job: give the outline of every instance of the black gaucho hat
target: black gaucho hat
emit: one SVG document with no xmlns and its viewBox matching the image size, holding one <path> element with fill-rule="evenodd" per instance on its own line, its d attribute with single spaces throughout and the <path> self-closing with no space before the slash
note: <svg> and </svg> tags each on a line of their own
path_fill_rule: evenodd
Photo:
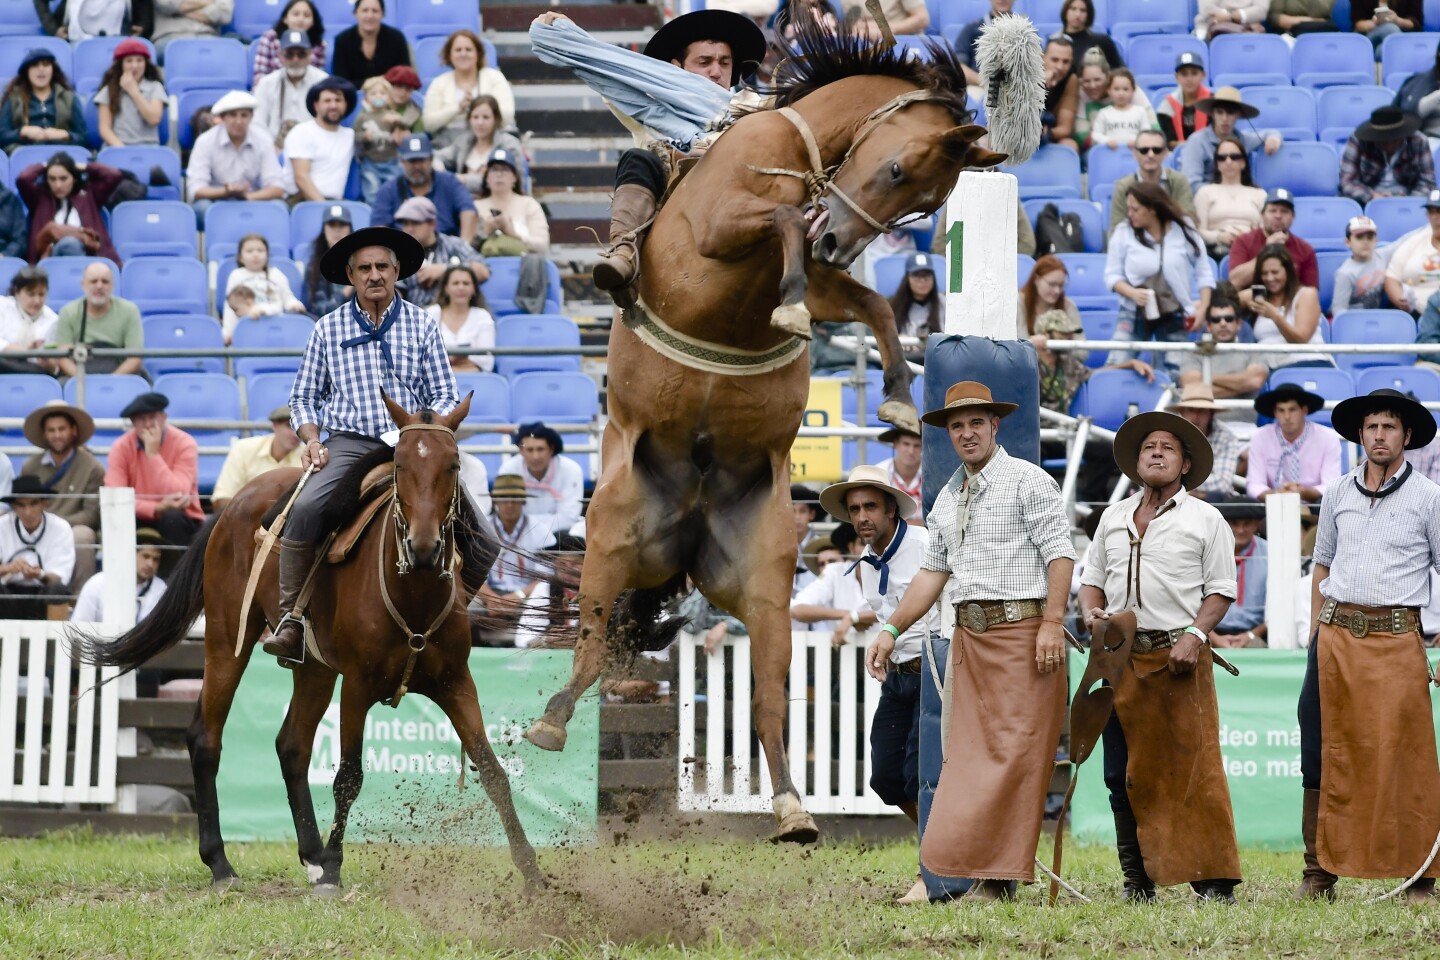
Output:
<svg viewBox="0 0 1440 960">
<path fill-rule="evenodd" d="M 399 279 L 405 279 L 416 273 L 424 261 L 425 255 L 424 249 L 418 241 L 403 231 L 388 226 L 372 226 L 351 233 L 340 240 L 326 252 L 321 262 L 321 273 L 326 280 L 338 285 L 351 285 L 346 270 L 348 261 L 353 254 L 364 248 L 378 246 L 393 250 L 399 261 Z"/>
<path fill-rule="evenodd" d="M 766 44 L 764 34 L 752 19 L 741 14 L 719 9 L 704 9 L 679 16 L 663 26 L 650 38 L 643 51 L 644 55 L 664 61 L 683 61 L 686 50 L 691 43 L 706 41 L 720 41 L 730 45 L 733 59 L 730 87 L 738 85 L 742 77 L 756 69 L 765 56 Z"/>
<path fill-rule="evenodd" d="M 1372 412 L 1383 410 L 1392 412 L 1399 416 L 1404 426 L 1410 433 L 1410 439 L 1406 446 L 1407 450 L 1424 448 L 1433 440 L 1437 429 L 1437 424 L 1430 412 L 1412 397 L 1393 389 L 1381 388 L 1362 396 L 1354 397 L 1341 402 L 1332 411 L 1332 426 L 1345 440 L 1361 444 L 1361 429 L 1365 417 Z"/>
<path fill-rule="evenodd" d="M 547 443 L 551 448 L 553 456 L 563 453 L 564 447 L 563 439 L 559 433 L 541 422 L 533 422 L 520 425 L 512 438 L 517 448 L 523 440 L 528 438 L 539 439 Z"/>
<path fill-rule="evenodd" d="M 138 415 L 165 411 L 169 402 L 167 395 L 155 392 L 147 392 L 136 396 L 121 412 L 121 418 L 130 419 Z"/>
</svg>

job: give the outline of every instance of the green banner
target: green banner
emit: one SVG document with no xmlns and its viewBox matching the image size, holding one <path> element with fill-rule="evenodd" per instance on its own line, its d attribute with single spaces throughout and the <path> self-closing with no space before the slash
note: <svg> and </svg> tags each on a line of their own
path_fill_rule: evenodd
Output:
<svg viewBox="0 0 1440 960">
<path fill-rule="evenodd" d="M 1239 678 L 1215 667 L 1222 755 L 1228 779 L 1239 844 L 1288 852 L 1301 849 L 1300 827 L 1302 794 L 1300 768 L 1300 736 L 1296 711 L 1306 663 L 1306 651 L 1225 650 L 1223 655 L 1241 671 Z M 1114 844 L 1114 824 L 1103 776 L 1103 744 L 1099 746 L 1082 767 L 1072 806 L 1071 828 L 1073 836 L 1082 843 Z M 1085 659 L 1072 656 L 1070 665 L 1072 695 L 1084 671 Z M 1440 709 L 1432 718 L 1440 729 Z"/>
<path fill-rule="evenodd" d="M 526 723 L 541 713 L 547 699 L 570 678 L 572 652 L 555 650 L 476 649 L 469 659 L 490 741 L 509 776 L 512 795 L 530 841 L 537 845 L 593 843 L 596 839 L 598 772 L 598 700 L 593 695 L 582 698 L 568 727 L 568 746 L 558 754 L 537 749 L 522 738 Z M 459 788 L 461 764 L 459 741 L 446 715 L 430 699 L 410 693 L 396 710 L 376 704 L 367 716 L 364 751 L 364 783 L 351 815 L 346 840 L 497 845 L 506 842 L 498 817 L 468 760 L 465 790 Z M 231 840 L 293 840 L 295 836 L 274 743 L 293 689 L 289 674 L 269 656 L 254 656 L 248 666 L 227 723 L 217 786 L 224 833 Z M 332 781 L 339 758 L 339 683 L 334 698 L 317 731 L 309 776 L 318 824 L 326 831 L 333 817 Z"/>
</svg>

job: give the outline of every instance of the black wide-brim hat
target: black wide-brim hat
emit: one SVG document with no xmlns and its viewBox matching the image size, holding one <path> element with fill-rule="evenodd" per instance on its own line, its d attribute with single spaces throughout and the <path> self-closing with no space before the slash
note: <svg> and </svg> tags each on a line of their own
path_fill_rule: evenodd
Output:
<svg viewBox="0 0 1440 960">
<path fill-rule="evenodd" d="M 424 262 L 425 252 L 419 241 L 402 231 L 392 227 L 374 226 L 349 233 L 328 250 L 321 261 L 321 275 L 332 283 L 343 286 L 351 284 L 345 269 L 349 258 L 358 251 L 367 247 L 380 246 L 394 251 L 399 261 L 399 279 L 403 280 L 415 274 Z"/>
<path fill-rule="evenodd" d="M 1411 450 L 1426 447 L 1434 438 L 1437 431 L 1437 424 L 1430 412 L 1413 398 L 1393 389 L 1381 388 L 1362 396 L 1354 397 L 1341 402 L 1332 411 L 1332 426 L 1345 440 L 1361 445 L 1361 430 L 1365 416 L 1376 411 L 1385 410 L 1397 413 L 1411 437 L 1405 448 Z"/>
<path fill-rule="evenodd" d="M 1385 142 L 1403 140 L 1420 129 L 1421 120 L 1417 114 L 1402 112 L 1398 107 L 1384 106 L 1373 111 L 1370 118 L 1356 128 L 1354 135 L 1357 140 L 1364 142 Z"/>
<path fill-rule="evenodd" d="M 340 92 L 344 98 L 346 104 L 344 116 L 348 117 L 355 110 L 357 103 L 357 92 L 353 84 L 342 78 L 331 76 L 314 84 L 308 91 L 306 95 L 306 109 L 313 118 L 316 114 L 316 105 L 319 95 L 326 90 L 334 90 Z"/>
<path fill-rule="evenodd" d="M 737 86 L 743 76 L 754 71 L 765 57 L 766 42 L 763 32 L 750 17 L 724 10 L 707 9 L 684 14 L 661 27 L 648 41 L 643 51 L 644 55 L 663 61 L 683 61 L 686 50 L 690 44 L 703 41 L 720 41 L 730 45 L 734 63 L 729 86 Z"/>
<path fill-rule="evenodd" d="M 1253 404 L 1254 408 L 1260 415 L 1273 418 L 1276 405 L 1283 401 L 1296 401 L 1305 406 L 1309 415 L 1324 409 L 1325 401 L 1323 397 L 1308 391 L 1298 384 L 1292 383 L 1283 383 L 1256 397 Z"/>
</svg>

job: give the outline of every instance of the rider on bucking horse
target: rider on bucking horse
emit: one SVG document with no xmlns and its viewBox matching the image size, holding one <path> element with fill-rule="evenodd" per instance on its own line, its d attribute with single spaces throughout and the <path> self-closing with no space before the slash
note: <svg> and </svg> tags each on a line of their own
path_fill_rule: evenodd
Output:
<svg viewBox="0 0 1440 960">
<path fill-rule="evenodd" d="M 617 165 L 608 248 L 600 256 L 593 273 L 596 286 L 608 292 L 622 308 L 633 303 L 643 231 L 653 217 L 679 159 L 701 155 L 730 121 L 761 106 L 755 93 L 740 88 L 742 77 L 754 71 L 764 57 L 766 44 L 762 31 L 749 17 L 722 10 L 701 10 L 675 18 L 656 32 L 645 46 L 643 56 L 592 37 L 559 12 L 545 12 L 533 22 L 530 31 L 534 52 L 544 62 L 570 67 L 582 81 L 603 95 L 612 111 L 635 137 L 637 146 L 622 153 Z"/>
</svg>

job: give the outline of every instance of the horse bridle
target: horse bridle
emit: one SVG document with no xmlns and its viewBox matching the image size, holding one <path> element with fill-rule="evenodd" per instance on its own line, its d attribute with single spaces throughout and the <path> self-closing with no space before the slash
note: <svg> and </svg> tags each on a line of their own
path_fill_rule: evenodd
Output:
<svg viewBox="0 0 1440 960">
<path fill-rule="evenodd" d="M 834 183 L 834 179 L 864 141 L 890 116 L 913 104 L 940 99 L 937 95 L 927 90 L 915 90 L 899 95 L 867 116 L 863 122 L 867 126 L 851 144 L 839 162 L 828 168 L 824 165 L 818 143 L 808 123 L 798 112 L 786 106 L 775 111 L 789 121 L 798 131 L 806 148 L 811 169 L 803 172 L 782 168 L 769 168 L 746 164 L 747 168 L 754 172 L 767 175 L 788 176 L 802 180 L 813 204 L 819 209 L 821 199 L 829 195 L 839 200 L 873 229 L 882 233 L 890 233 L 901 221 L 900 217 L 888 224 L 880 223 Z"/>
</svg>

